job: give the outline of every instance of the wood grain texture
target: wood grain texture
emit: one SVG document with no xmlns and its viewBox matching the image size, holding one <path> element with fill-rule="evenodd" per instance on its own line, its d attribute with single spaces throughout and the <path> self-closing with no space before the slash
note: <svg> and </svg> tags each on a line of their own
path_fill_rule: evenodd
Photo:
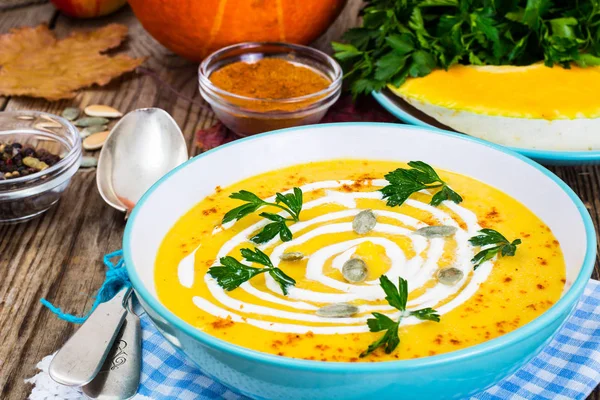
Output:
<svg viewBox="0 0 600 400">
<path fill-rule="evenodd" d="M 60 202 L 42 217 L 24 224 L 0 227 L 0 383 L 0 399 L 25 399 L 31 388 L 22 381 L 35 373 L 35 364 L 44 356 L 58 349 L 74 331 L 74 326 L 59 320 L 41 306 L 39 299 L 44 297 L 72 313 L 83 314 L 90 306 L 92 297 L 104 279 L 104 267 L 101 261 L 101 255 L 120 248 L 124 226 L 123 215 L 105 205 L 97 192 L 94 170 L 81 170 L 75 176 Z M 151 56 L 144 66 L 155 71 L 160 77 L 186 96 L 193 99 L 193 103 L 182 99 L 157 84 L 151 76 L 134 73 L 126 75 L 101 88 L 94 87 L 83 91 L 73 100 L 51 103 L 41 100 L 22 98 L 0 99 L 0 110 L 34 109 L 58 113 L 67 106 L 85 107 L 90 104 L 108 104 L 124 112 L 143 107 L 160 107 L 170 113 L 180 125 L 189 145 L 190 155 L 197 154 L 193 135 L 198 129 L 210 127 L 216 120 L 204 104 L 197 90 L 197 66 L 171 53 L 147 35 L 128 8 L 108 17 L 91 20 L 74 20 L 57 14 L 51 5 L 45 4 L 0 11 L 0 33 L 7 32 L 11 27 L 49 22 L 58 36 L 66 35 L 74 29 L 88 29 L 114 22 L 122 23 L 130 27 L 129 40 L 119 49 L 136 56 Z M 596 227 L 600 227 L 600 167 L 553 168 L 553 170 L 579 194 L 592 214 Z M 338 38 L 345 29 L 356 24 L 360 0 L 351 0 L 334 26 L 315 45 L 328 52 L 330 40 Z M 600 400 L 600 391 L 596 390 L 590 399 Z M 600 277 L 597 263 L 594 275 Z M 97 151 L 87 154 L 97 156 Z"/>
</svg>

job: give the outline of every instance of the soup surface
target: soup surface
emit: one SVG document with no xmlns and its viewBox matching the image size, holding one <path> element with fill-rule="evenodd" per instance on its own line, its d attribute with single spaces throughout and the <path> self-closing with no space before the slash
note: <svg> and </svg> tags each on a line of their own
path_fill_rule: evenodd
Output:
<svg viewBox="0 0 600 400">
<path fill-rule="evenodd" d="M 436 169 L 442 179 L 464 199 L 458 204 L 446 200 L 436 207 L 429 204 L 436 190 L 416 192 L 401 206 L 388 207 L 379 189 L 388 184 L 384 174 L 407 165 L 395 162 L 355 160 L 336 160 L 299 165 L 255 176 L 225 188 L 218 187 L 179 220 L 165 237 L 156 258 L 155 279 L 159 299 L 178 316 L 210 335 L 247 348 L 283 356 L 326 361 L 381 361 L 422 357 L 449 352 L 481 343 L 516 329 L 540 315 L 558 300 L 565 284 L 565 266 L 561 248 L 549 228 L 527 208 L 514 199 L 490 186 L 468 177 Z M 258 214 L 283 212 L 278 208 L 267 206 L 236 221 L 220 224 L 226 212 L 245 203 L 228 196 L 245 189 L 265 199 L 298 186 L 303 191 L 303 205 L 298 222 L 286 222 L 294 238 L 283 243 L 278 236 L 264 244 L 257 245 L 249 240 L 269 222 Z M 240 249 L 256 247 L 267 253 L 274 265 L 296 281 L 285 296 L 271 274 L 261 273 L 232 290 L 226 292 L 208 272 L 209 268 L 221 265 L 220 257 L 231 256 L 242 262 Z M 514 256 L 496 256 L 474 268 L 473 257 L 483 249 L 468 242 L 483 228 L 495 229 L 511 241 L 518 238 L 522 240 Z M 439 313 L 439 322 L 417 319 L 390 306 L 378 279 L 385 274 L 396 286 L 400 277 L 406 279 L 408 288 L 407 311 L 432 307 Z M 385 314 L 395 321 L 402 316 L 398 331 L 400 344 L 388 354 L 380 347 L 366 357 L 358 357 L 372 343 L 382 338 L 386 331 L 370 332 L 366 322 L 373 312 Z M 366 280 L 356 283 L 348 282 L 341 271 L 350 259 L 361 259 L 367 268 Z M 359 307 L 355 315 L 339 318 L 318 316 L 317 309 L 338 302 Z M 376 218 L 376 225 L 367 233 L 357 233 L 353 228 L 353 220 L 360 211 L 371 209 Z M 437 225 L 451 226 L 456 231 L 447 237 L 427 237 L 414 233 L 417 229 Z M 450 267 L 460 270 L 459 281 L 442 283 L 439 272 Z M 282 261 L 280 255 L 292 252 L 302 253 L 300 260 Z"/>
</svg>

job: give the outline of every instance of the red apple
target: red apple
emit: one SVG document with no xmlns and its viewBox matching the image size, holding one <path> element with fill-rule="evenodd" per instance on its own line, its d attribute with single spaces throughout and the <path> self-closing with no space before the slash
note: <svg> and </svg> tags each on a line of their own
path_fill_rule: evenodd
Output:
<svg viewBox="0 0 600 400">
<path fill-rule="evenodd" d="M 112 13 L 123 6 L 128 0 L 51 0 L 54 5 L 63 13 L 72 17 L 81 18 L 90 18 L 102 16 Z"/>
</svg>

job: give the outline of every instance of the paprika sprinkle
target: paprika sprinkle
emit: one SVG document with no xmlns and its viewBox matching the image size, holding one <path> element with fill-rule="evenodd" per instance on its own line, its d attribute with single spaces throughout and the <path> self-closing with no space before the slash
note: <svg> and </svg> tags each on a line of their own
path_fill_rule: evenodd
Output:
<svg viewBox="0 0 600 400">
<path fill-rule="evenodd" d="M 263 58 L 256 62 L 250 63 L 239 61 L 228 65 L 212 73 L 209 78 L 213 84 L 221 89 L 240 96 L 261 99 L 282 99 L 299 97 L 319 92 L 330 85 L 331 81 L 320 73 L 307 67 L 279 58 Z"/>
</svg>

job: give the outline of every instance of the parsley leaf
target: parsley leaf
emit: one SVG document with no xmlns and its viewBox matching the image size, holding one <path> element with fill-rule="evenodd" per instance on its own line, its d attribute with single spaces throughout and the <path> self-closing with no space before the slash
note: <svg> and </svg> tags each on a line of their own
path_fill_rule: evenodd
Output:
<svg viewBox="0 0 600 400">
<path fill-rule="evenodd" d="M 391 282 L 387 276 L 383 275 L 379 278 L 380 284 L 386 295 L 386 299 L 390 305 L 399 310 L 401 314 L 397 322 L 383 314 L 375 312 L 371 313 L 374 317 L 367 320 L 367 324 L 371 332 L 375 332 L 386 331 L 382 337 L 368 346 L 367 350 L 361 353 L 359 357 L 365 357 L 380 347 L 384 347 L 385 354 L 390 354 L 396 349 L 400 342 L 398 331 L 401 320 L 405 316 L 414 316 L 422 320 L 426 320 L 439 322 L 440 318 L 436 310 L 430 308 L 426 308 L 406 313 L 406 307 L 408 296 L 408 282 L 402 278 L 399 278 L 398 288 Z"/>
<path fill-rule="evenodd" d="M 496 245 L 482 250 L 475 255 L 471 261 L 474 263 L 474 269 L 476 269 L 483 263 L 491 259 L 499 253 L 502 256 L 514 256 L 517 249 L 517 245 L 522 244 L 521 239 L 516 239 L 511 242 L 498 232 L 492 229 L 483 229 L 479 231 L 479 235 L 473 237 L 468 241 L 475 246 L 485 246 Z"/>
<path fill-rule="evenodd" d="M 241 284 L 262 273 L 268 272 L 279 285 L 284 295 L 288 293 L 287 288 L 296 284 L 295 280 L 287 275 L 280 269 L 274 267 L 269 257 L 263 252 L 255 247 L 254 251 L 246 248 L 240 250 L 243 257 L 246 261 L 256 263 L 265 266 L 265 268 L 257 268 L 248 266 L 230 256 L 223 257 L 219 260 L 222 265 L 209 268 L 208 274 L 215 279 L 220 286 L 227 291 L 231 291 L 239 287 Z"/>
<path fill-rule="evenodd" d="M 399 168 L 385 175 L 385 178 L 390 184 L 381 189 L 384 199 L 387 199 L 387 205 L 392 207 L 401 205 L 414 193 L 424 189 L 429 189 L 442 188 L 432 198 L 430 204 L 436 207 L 445 200 L 449 200 L 458 203 L 462 202 L 462 197 L 454 191 L 443 181 L 432 167 L 421 161 L 412 161 L 407 164 L 412 168 L 409 169 Z"/>
<path fill-rule="evenodd" d="M 408 0 L 404 1 L 384 0 L 367 0 L 363 12 L 363 26 L 348 30 L 344 36 L 345 43 L 332 43 L 336 58 L 340 61 L 345 73 L 344 77 L 354 96 L 379 90 L 389 83 L 400 87 L 408 77 L 425 76 L 436 68 L 447 69 L 456 64 L 495 65 L 527 65 L 542 61 L 548 66 L 558 65 L 567 68 L 574 62 L 582 67 L 597 65 L 600 61 L 600 8 L 597 0 L 559 1 L 545 0 Z"/>
<path fill-rule="evenodd" d="M 279 235 L 280 239 L 285 242 L 292 240 L 292 234 L 285 222 L 298 222 L 303 203 L 303 194 L 301 189 L 294 187 L 292 193 L 283 194 L 281 193 L 276 193 L 276 203 L 270 203 L 263 200 L 253 193 L 245 190 L 233 193 L 228 197 L 235 199 L 245 201 L 246 203 L 227 212 L 223 218 L 222 223 L 226 223 L 234 220 L 238 220 L 252 213 L 265 206 L 273 206 L 282 209 L 288 213 L 291 218 L 285 218 L 277 214 L 264 212 L 258 215 L 274 222 L 266 225 L 261 231 L 251 238 L 251 241 L 258 244 L 265 243 Z"/>
</svg>

